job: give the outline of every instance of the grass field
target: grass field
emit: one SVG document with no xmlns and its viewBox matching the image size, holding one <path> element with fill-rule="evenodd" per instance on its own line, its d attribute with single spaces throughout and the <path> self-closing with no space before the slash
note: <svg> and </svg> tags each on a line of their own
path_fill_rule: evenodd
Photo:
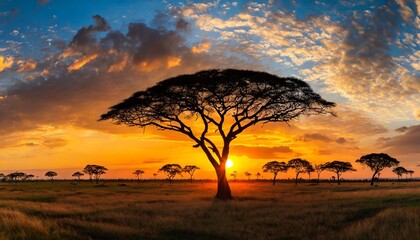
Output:
<svg viewBox="0 0 420 240">
<path fill-rule="evenodd" d="M 420 182 L 399 182 L 379 183 L 379 186 L 372 187 L 367 183 L 343 183 L 340 187 L 333 183 L 323 183 L 319 185 L 307 183 L 295 186 L 291 183 L 283 183 L 273 186 L 268 182 L 230 182 L 235 199 L 228 202 L 213 201 L 216 186 L 216 182 L 175 182 L 171 184 L 163 181 L 123 182 L 103 182 L 99 184 L 84 182 L 58 181 L 53 183 L 46 182 L 0 183 L 0 239 L 420 239 Z"/>
</svg>

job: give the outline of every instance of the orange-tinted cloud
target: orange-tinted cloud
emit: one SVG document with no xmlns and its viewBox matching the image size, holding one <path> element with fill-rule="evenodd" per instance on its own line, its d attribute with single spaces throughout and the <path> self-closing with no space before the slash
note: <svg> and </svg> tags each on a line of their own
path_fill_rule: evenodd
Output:
<svg viewBox="0 0 420 240">
<path fill-rule="evenodd" d="M 22 60 L 18 60 L 17 63 L 19 66 L 18 72 L 22 72 L 32 70 L 36 68 L 36 62 L 33 60 L 28 60 L 26 61 Z"/>
<path fill-rule="evenodd" d="M 11 68 L 14 62 L 14 58 L 10 56 L 6 57 L 5 57 L 1 55 L 0 56 L 0 72 L 1 72 L 6 69 Z"/>
<path fill-rule="evenodd" d="M 205 42 L 203 42 L 196 45 L 191 48 L 192 53 L 199 53 L 208 52 L 211 46 L 211 43 L 207 41 Z"/>
<path fill-rule="evenodd" d="M 91 55 L 87 55 L 75 60 L 67 69 L 70 71 L 78 70 L 79 69 L 83 67 L 83 66 L 96 58 L 97 58 L 98 55 L 96 54 L 89 54 Z"/>
</svg>

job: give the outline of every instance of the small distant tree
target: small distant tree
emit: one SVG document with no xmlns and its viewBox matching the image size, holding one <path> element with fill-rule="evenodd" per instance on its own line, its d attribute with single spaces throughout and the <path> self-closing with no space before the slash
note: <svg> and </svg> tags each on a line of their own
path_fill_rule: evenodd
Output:
<svg viewBox="0 0 420 240">
<path fill-rule="evenodd" d="M 315 172 L 315 170 L 312 164 L 310 164 L 306 166 L 306 170 L 305 171 L 308 175 L 308 179 L 310 182 L 311 178 L 311 173 L 314 172 Z"/>
<path fill-rule="evenodd" d="M 100 178 L 103 174 L 106 174 L 106 172 L 108 169 L 106 167 L 98 165 L 95 165 L 94 171 L 93 174 L 96 181 L 96 183 L 98 183 Z"/>
<path fill-rule="evenodd" d="M 106 174 L 107 169 L 108 170 L 106 167 L 100 165 L 96 165 L 91 164 L 87 165 L 86 165 L 83 171 L 83 172 L 88 174 L 89 176 L 89 180 L 92 181 L 93 177 L 96 181 L 96 183 L 98 183 L 101 176 L 101 175 Z"/>
<path fill-rule="evenodd" d="M 331 162 L 329 162 L 325 163 L 323 167 L 325 170 L 330 171 L 336 173 L 337 177 L 337 182 L 339 186 L 340 184 L 340 178 L 343 173 L 349 171 L 356 171 L 353 167 L 351 163 L 350 162 L 336 161 L 338 160 Z"/>
<path fill-rule="evenodd" d="M 319 184 L 320 178 L 320 176 L 322 172 L 324 169 L 323 167 L 325 166 L 322 164 L 315 164 L 314 169 L 317 175 L 317 181 Z"/>
<path fill-rule="evenodd" d="M 237 171 L 233 171 L 230 175 L 231 175 L 232 178 L 233 176 L 233 180 L 235 183 L 237 176 Z"/>
<path fill-rule="evenodd" d="M 12 176 L 11 172 L 10 174 L 5 175 L 3 179 L 3 181 L 12 181 L 13 180 L 11 176 Z"/>
<path fill-rule="evenodd" d="M 249 172 L 245 172 L 245 176 L 249 178 L 248 179 L 249 181 L 252 174 Z"/>
<path fill-rule="evenodd" d="M 172 182 L 176 175 L 178 175 L 182 176 L 183 169 L 182 168 L 179 164 L 167 164 L 158 170 L 161 172 L 163 172 L 166 174 L 169 181 Z"/>
<path fill-rule="evenodd" d="M 34 175 L 32 174 L 28 174 L 24 177 L 26 178 L 24 179 L 29 181 L 33 179 L 34 177 Z"/>
<path fill-rule="evenodd" d="M 266 163 L 262 168 L 264 173 L 265 172 L 270 172 L 274 174 L 273 179 L 273 185 L 275 185 L 276 181 L 277 174 L 280 172 L 287 172 L 289 165 L 288 165 L 284 162 L 283 162 L 274 161 Z"/>
<path fill-rule="evenodd" d="M 411 179 L 412 177 L 412 176 L 414 173 L 414 171 L 412 170 L 408 170 L 407 172 L 410 176 Z"/>
<path fill-rule="evenodd" d="M 141 175 L 145 173 L 143 170 L 136 170 L 132 173 L 137 177 L 138 183 L 140 180 Z"/>
<path fill-rule="evenodd" d="M 16 180 L 19 180 L 24 181 L 26 178 L 27 174 L 23 172 L 16 172 L 14 173 L 15 175 Z"/>
<path fill-rule="evenodd" d="M 298 158 L 294 158 L 296 159 L 289 160 L 288 163 L 289 168 L 295 169 L 295 185 L 297 185 L 298 181 L 299 174 L 304 173 L 306 172 L 310 164 L 311 163 L 306 160 Z"/>
<path fill-rule="evenodd" d="M 83 170 L 84 173 L 88 174 L 89 178 L 89 181 L 92 182 L 94 171 L 94 166 L 96 165 L 89 164 L 88 165 L 87 164 Z"/>
<path fill-rule="evenodd" d="M 261 175 L 258 171 L 256 174 L 256 180 L 260 180 L 258 179 L 262 176 Z"/>
<path fill-rule="evenodd" d="M 17 182 L 19 180 L 24 180 L 26 176 L 26 174 L 22 172 L 15 172 L 11 173 L 5 176 L 5 180 L 6 179 L 10 181 Z"/>
<path fill-rule="evenodd" d="M 156 177 L 158 176 L 158 173 L 153 173 L 154 178 L 156 181 Z"/>
<path fill-rule="evenodd" d="M 394 173 L 398 176 L 398 180 L 400 180 L 400 176 L 401 178 L 403 174 L 407 174 L 407 169 L 403 168 L 405 167 L 400 166 L 395 168 L 391 171 Z"/>
<path fill-rule="evenodd" d="M 188 165 L 183 168 L 183 172 L 185 172 L 189 174 L 190 176 L 190 180 L 192 184 L 193 181 L 193 176 L 196 170 L 200 169 L 200 168 L 194 165 Z"/>
<path fill-rule="evenodd" d="M 78 171 L 72 174 L 73 177 L 77 177 L 77 178 L 80 182 L 80 177 L 85 175 L 84 174 L 84 173 Z"/>
<path fill-rule="evenodd" d="M 52 171 L 49 171 L 45 173 L 45 176 L 49 177 L 53 183 L 53 178 L 58 175 L 56 172 Z"/>
<path fill-rule="evenodd" d="M 374 172 L 372 177 L 371 180 L 371 185 L 375 184 L 374 183 L 375 176 L 379 173 L 385 168 L 389 168 L 394 166 L 398 166 L 399 162 L 397 159 L 391 157 L 387 154 L 383 153 L 374 153 L 366 155 L 355 161 L 363 165 L 367 166 Z"/>
</svg>

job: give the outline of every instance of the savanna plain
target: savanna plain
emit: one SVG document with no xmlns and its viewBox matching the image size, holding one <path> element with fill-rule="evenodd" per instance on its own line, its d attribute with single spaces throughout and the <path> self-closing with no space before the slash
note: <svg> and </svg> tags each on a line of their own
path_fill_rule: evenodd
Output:
<svg viewBox="0 0 420 240">
<path fill-rule="evenodd" d="M 219 201 L 213 199 L 216 189 L 216 183 L 211 181 L 196 181 L 192 183 L 185 181 L 175 181 L 171 183 L 164 181 L 103 181 L 98 184 L 85 181 L 34 181 L 35 182 L 0 183 L 0 239 L 420 239 L 420 182 L 379 182 L 377 186 L 370 186 L 368 182 L 344 182 L 339 186 L 332 182 L 310 183 L 300 183 L 296 186 L 289 182 L 279 182 L 274 186 L 268 181 L 243 181 L 231 182 L 234 199 L 230 201 Z"/>
</svg>

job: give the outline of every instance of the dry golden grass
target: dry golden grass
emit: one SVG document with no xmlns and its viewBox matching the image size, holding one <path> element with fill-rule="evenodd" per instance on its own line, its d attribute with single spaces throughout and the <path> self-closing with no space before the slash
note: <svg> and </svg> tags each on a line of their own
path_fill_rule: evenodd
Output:
<svg viewBox="0 0 420 240">
<path fill-rule="evenodd" d="M 420 239 L 420 182 L 382 183 L 374 188 L 365 183 L 344 183 L 340 186 L 330 183 L 312 184 L 306 183 L 296 186 L 290 183 L 281 183 L 273 187 L 269 182 L 231 182 L 235 200 L 227 202 L 213 201 L 216 182 L 175 182 L 171 184 L 162 181 L 124 182 L 103 182 L 99 185 L 87 182 L 72 183 L 68 181 L 60 182 L 51 182 L 0 183 L 0 239 Z"/>
</svg>

